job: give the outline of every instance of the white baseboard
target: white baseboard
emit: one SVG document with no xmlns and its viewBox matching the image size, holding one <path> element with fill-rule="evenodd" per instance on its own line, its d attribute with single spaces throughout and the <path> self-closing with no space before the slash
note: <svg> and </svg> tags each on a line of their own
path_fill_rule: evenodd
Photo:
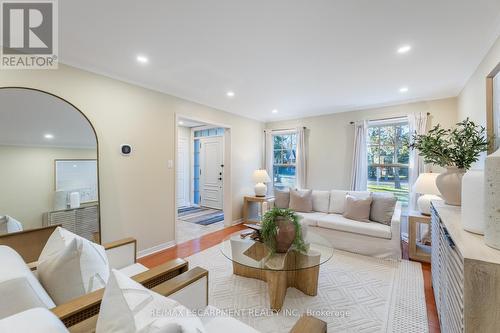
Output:
<svg viewBox="0 0 500 333">
<path fill-rule="evenodd" d="M 243 219 L 241 217 L 240 219 L 233 221 L 231 225 L 233 226 L 236 225 L 241 224 L 243 223 Z"/>
<path fill-rule="evenodd" d="M 175 241 L 171 241 L 154 246 L 153 247 L 138 251 L 137 256 L 137 258 L 141 258 L 161 251 L 174 246 L 176 245 L 176 241 L 174 240 Z"/>
</svg>

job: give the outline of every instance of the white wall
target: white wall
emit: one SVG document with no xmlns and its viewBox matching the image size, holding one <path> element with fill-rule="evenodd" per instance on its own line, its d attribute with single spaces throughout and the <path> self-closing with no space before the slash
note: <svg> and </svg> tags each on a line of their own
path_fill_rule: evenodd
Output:
<svg viewBox="0 0 500 333">
<path fill-rule="evenodd" d="M 0 86 L 16 86 L 36 88 L 50 92 L 70 101 L 86 115 L 95 127 L 99 142 L 102 230 L 102 240 L 106 242 L 130 236 L 137 237 L 139 250 L 161 245 L 174 240 L 175 178 L 174 169 L 167 169 L 169 159 L 175 161 L 175 113 L 205 120 L 210 123 L 223 123 L 231 126 L 232 168 L 233 220 L 241 217 L 242 195 L 252 192 L 253 184 L 251 178 L 252 172 L 261 166 L 262 123 L 174 97 L 64 65 L 60 65 L 58 70 L 19 70 L 1 71 Z M 118 149 L 124 142 L 133 145 L 133 153 L 128 157 L 121 156 Z"/>
<path fill-rule="evenodd" d="M 309 150 L 308 171 L 307 181 L 310 188 L 326 190 L 331 189 L 348 189 L 350 185 L 354 140 L 354 126 L 350 124 L 351 121 L 380 119 L 381 118 L 401 116 L 417 112 L 430 112 L 429 126 L 433 126 L 438 123 L 446 127 L 450 127 L 454 125 L 457 119 L 455 98 L 407 104 L 381 108 L 339 113 L 329 115 L 299 119 L 287 121 L 274 122 L 266 124 L 267 128 L 274 129 L 282 129 L 303 126 L 307 127 L 306 138 Z"/>
<path fill-rule="evenodd" d="M 469 117 L 474 121 L 486 127 L 486 78 L 491 71 L 500 63 L 500 36 L 494 44 L 471 77 L 458 97 L 458 115 L 460 120 Z M 484 154 L 483 157 L 479 164 L 480 166 L 484 161 Z"/>
<path fill-rule="evenodd" d="M 42 226 L 43 213 L 53 210 L 54 204 L 55 178 L 55 159 L 95 159 L 97 155 L 96 149 L 74 149 L 7 146 L 0 145 L 0 215 L 10 215 L 22 223 L 25 230 Z"/>
</svg>

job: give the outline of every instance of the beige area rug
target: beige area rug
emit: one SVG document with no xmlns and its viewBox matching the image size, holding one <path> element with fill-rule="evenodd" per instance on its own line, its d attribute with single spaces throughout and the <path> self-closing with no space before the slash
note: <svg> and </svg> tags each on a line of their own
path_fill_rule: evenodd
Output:
<svg viewBox="0 0 500 333">
<path fill-rule="evenodd" d="M 314 297 L 308 296 L 293 288 L 288 289 L 284 305 L 281 314 L 272 314 L 269 310 L 269 305 L 266 282 L 232 275 L 232 263 L 222 255 L 217 245 L 206 250 L 187 258 L 191 267 L 201 266 L 209 271 L 209 303 L 228 312 L 232 316 L 263 332 L 288 332 L 301 314 L 307 312 L 327 322 L 329 332 L 428 332 L 428 328 L 422 271 L 419 263 L 403 260 L 398 262 L 378 259 L 336 250 L 332 259 L 320 267 L 318 295 Z"/>
</svg>

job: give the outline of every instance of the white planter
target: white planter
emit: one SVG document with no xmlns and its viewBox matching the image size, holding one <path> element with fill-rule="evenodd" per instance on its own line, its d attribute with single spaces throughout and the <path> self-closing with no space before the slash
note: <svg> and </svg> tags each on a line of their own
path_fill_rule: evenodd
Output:
<svg viewBox="0 0 500 333">
<path fill-rule="evenodd" d="M 485 238 L 485 243 L 489 246 L 500 250 L 500 149 L 488 156 L 485 163 L 485 213 L 486 219 Z"/>
<path fill-rule="evenodd" d="M 463 170 L 456 167 L 448 167 L 446 172 L 439 174 L 436 179 L 436 184 L 446 204 L 450 205 L 459 206 L 461 205 L 461 194 L 462 178 L 465 172 L 464 168 Z"/>
<path fill-rule="evenodd" d="M 462 181 L 462 206 L 461 211 L 462 217 L 461 219 L 464 230 L 482 235 L 484 233 L 486 222 L 484 208 L 485 203 L 484 200 L 484 182 L 485 174 L 483 170 L 469 170 L 464 174 Z"/>
</svg>

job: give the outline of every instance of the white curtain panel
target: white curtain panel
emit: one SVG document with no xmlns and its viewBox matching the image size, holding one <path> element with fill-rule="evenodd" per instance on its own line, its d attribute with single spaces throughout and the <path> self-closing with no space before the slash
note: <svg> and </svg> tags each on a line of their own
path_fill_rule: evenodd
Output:
<svg viewBox="0 0 500 333">
<path fill-rule="evenodd" d="M 367 121 L 359 121 L 355 123 L 354 149 L 352 169 L 351 184 L 351 190 L 366 190 L 367 188 L 368 167 L 367 162 Z"/>
<path fill-rule="evenodd" d="M 274 187 L 273 182 L 274 178 L 273 173 L 273 141 L 272 130 L 268 129 L 264 131 L 265 139 L 265 168 L 271 180 L 267 185 L 268 187 L 268 195 L 273 195 L 273 189 Z"/>
<path fill-rule="evenodd" d="M 296 155 L 296 184 L 297 188 L 302 189 L 307 188 L 307 150 L 305 140 L 305 131 L 304 127 L 300 127 L 296 129 L 296 138 L 297 142 Z"/>
<path fill-rule="evenodd" d="M 418 197 L 416 193 L 414 192 L 413 187 L 418 177 L 421 173 L 425 172 L 425 167 L 423 158 L 419 156 L 418 152 L 415 150 L 410 150 L 409 173 L 409 191 L 410 195 L 409 200 L 409 206 L 410 210 L 416 210 L 416 205 Z M 427 130 L 427 113 L 415 113 L 408 115 L 409 131 L 411 137 L 414 133 L 421 134 L 425 134 Z"/>
</svg>

